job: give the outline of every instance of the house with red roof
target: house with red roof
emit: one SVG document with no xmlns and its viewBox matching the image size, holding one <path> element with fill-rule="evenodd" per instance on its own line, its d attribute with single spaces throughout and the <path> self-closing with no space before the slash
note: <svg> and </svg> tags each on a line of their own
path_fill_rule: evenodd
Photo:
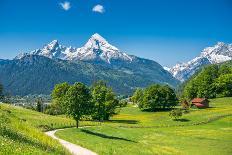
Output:
<svg viewBox="0 0 232 155">
<path fill-rule="evenodd" d="M 209 101 L 205 98 L 194 98 L 191 102 L 191 107 L 196 106 L 194 107 L 201 108 L 205 108 L 209 107 Z"/>
</svg>

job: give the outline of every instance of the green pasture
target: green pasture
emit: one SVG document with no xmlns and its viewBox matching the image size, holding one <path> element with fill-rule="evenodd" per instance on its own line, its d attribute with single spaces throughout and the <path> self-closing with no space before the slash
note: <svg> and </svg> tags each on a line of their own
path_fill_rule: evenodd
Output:
<svg viewBox="0 0 232 155">
<path fill-rule="evenodd" d="M 110 154 L 121 155 L 125 154 L 130 155 L 143 155 L 166 154 L 190 154 L 228 155 L 232 154 L 232 107 L 232 98 L 220 98 L 211 100 L 210 105 L 211 107 L 207 109 L 194 109 L 189 112 L 191 113 L 184 114 L 182 118 L 178 121 L 173 121 L 169 116 L 167 111 L 161 112 L 142 112 L 136 107 L 131 106 L 123 108 L 118 115 L 114 116 L 110 121 L 102 123 L 100 126 L 89 127 L 77 129 L 73 128 L 68 129 L 57 132 L 56 135 L 66 140 L 90 149 L 101 155 L 108 155 Z"/>
</svg>

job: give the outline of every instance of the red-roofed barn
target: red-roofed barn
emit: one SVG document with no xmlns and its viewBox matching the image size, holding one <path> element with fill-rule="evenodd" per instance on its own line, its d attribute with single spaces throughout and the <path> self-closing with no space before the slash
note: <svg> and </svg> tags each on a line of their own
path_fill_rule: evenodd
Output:
<svg viewBox="0 0 232 155">
<path fill-rule="evenodd" d="M 209 107 L 209 101 L 205 98 L 194 98 L 191 102 L 191 107 L 194 106 L 196 106 L 198 108 L 205 108 Z"/>
</svg>

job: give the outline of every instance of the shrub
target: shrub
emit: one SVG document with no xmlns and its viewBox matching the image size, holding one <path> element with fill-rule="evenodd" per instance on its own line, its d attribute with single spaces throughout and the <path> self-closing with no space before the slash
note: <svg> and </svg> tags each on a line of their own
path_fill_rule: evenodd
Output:
<svg viewBox="0 0 232 155">
<path fill-rule="evenodd" d="M 182 110 L 183 109 L 175 109 L 171 111 L 170 111 L 169 115 L 172 119 L 177 120 L 181 117 L 183 113 Z"/>
<path fill-rule="evenodd" d="M 124 100 L 120 100 L 119 103 L 119 107 L 126 107 L 128 103 L 125 99 Z"/>
</svg>

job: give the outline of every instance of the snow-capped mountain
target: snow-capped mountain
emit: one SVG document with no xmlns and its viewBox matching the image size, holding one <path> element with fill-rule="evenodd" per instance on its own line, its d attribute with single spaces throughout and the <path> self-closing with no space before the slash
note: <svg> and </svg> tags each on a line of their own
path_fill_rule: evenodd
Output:
<svg viewBox="0 0 232 155">
<path fill-rule="evenodd" d="M 20 59 L 26 55 L 38 55 L 47 57 L 52 58 L 56 58 L 64 60 L 74 60 L 95 61 L 103 61 L 107 63 L 111 63 L 112 60 L 131 61 L 132 61 L 133 57 L 126 54 L 126 53 L 122 52 L 114 46 L 108 43 L 103 37 L 96 33 L 96 34 L 92 35 L 90 39 L 88 41 L 84 46 L 80 48 L 66 47 L 59 44 L 57 40 L 54 40 L 50 43 L 46 45 L 41 49 L 37 49 L 31 52 L 27 53 L 22 53 L 17 56 L 16 59 Z"/>
<path fill-rule="evenodd" d="M 22 53 L 12 60 L 8 60 L 0 61 L 0 78 L 5 87 L 5 90 L 15 95 L 40 94 L 50 94 L 55 84 L 60 83 L 65 81 L 69 83 L 81 82 L 90 85 L 97 80 L 105 80 L 113 90 L 119 94 L 131 94 L 136 88 L 141 87 L 143 88 L 155 83 L 162 84 L 167 84 L 175 88 L 180 82 L 176 79 L 158 63 L 152 60 L 137 57 L 132 55 L 128 55 L 110 44 L 102 37 L 98 34 L 94 34 L 83 47 L 79 48 L 67 47 L 60 45 L 56 39 L 40 49 L 37 49 L 28 53 Z"/>
<path fill-rule="evenodd" d="M 198 57 L 195 58 L 186 63 L 184 63 L 176 64 L 174 67 L 170 68 L 164 68 L 167 70 L 177 79 L 183 82 L 184 81 L 189 78 L 199 69 L 203 66 L 209 64 L 214 64 L 224 62 L 230 60 L 232 60 L 232 44 L 226 44 L 222 42 L 218 42 L 215 46 L 205 48 Z"/>
</svg>

